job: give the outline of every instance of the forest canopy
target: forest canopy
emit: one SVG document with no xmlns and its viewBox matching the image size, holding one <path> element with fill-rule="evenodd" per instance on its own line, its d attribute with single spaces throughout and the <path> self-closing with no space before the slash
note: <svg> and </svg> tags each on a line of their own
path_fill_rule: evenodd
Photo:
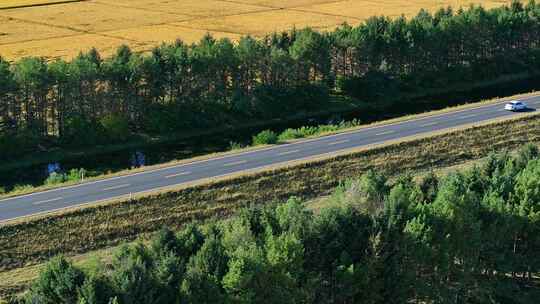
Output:
<svg viewBox="0 0 540 304">
<path fill-rule="evenodd" d="M 456 10 L 449 8 L 432 13 L 422 11 L 414 18 L 372 17 L 356 27 L 344 25 L 331 32 L 321 33 L 308 28 L 273 34 L 261 39 L 245 36 L 237 42 L 205 36 L 199 43 L 188 45 L 180 41 L 155 48 L 148 54 L 133 53 L 127 46 L 121 46 L 111 58 L 102 58 L 95 49 L 82 53 L 71 61 L 58 60 L 48 61 L 43 58 L 23 58 L 16 62 L 0 61 L 0 158 L 15 157 L 32 150 L 39 144 L 52 143 L 57 146 L 74 147 L 125 141 L 133 134 L 168 134 L 273 118 L 315 109 L 328 102 L 331 92 L 340 92 L 370 103 L 390 99 L 399 107 L 401 93 L 434 88 L 444 88 L 454 83 L 472 83 L 516 73 L 537 72 L 540 61 L 540 6 L 533 1 L 525 5 L 515 0 L 511 5 L 488 10 L 477 6 Z"/>
<path fill-rule="evenodd" d="M 298 199 L 292 198 L 285 203 L 246 208 L 232 219 L 187 225 L 178 234 L 164 227 L 150 242 L 138 242 L 120 247 L 109 263 L 95 263 L 83 270 L 76 267 L 64 258 L 56 257 L 46 266 L 23 299 L 22 303 L 122 303 L 440 303 L 536 303 L 540 294 L 537 281 L 540 268 L 540 163 L 538 147 L 528 144 L 515 155 L 504 153 L 491 155 L 481 165 L 439 177 L 431 172 L 418 181 L 407 173 L 390 182 L 384 175 L 371 171 L 338 187 L 329 199 L 329 206 L 314 213 Z"/>
</svg>

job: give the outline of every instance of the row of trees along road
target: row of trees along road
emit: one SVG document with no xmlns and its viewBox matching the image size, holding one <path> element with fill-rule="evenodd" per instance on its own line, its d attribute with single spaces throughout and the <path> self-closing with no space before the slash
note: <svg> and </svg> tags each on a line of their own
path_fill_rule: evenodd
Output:
<svg viewBox="0 0 540 304">
<path fill-rule="evenodd" d="M 0 157 L 17 156 L 41 143 L 69 146 L 89 145 L 127 139 L 131 133 L 162 134 L 175 133 L 286 115 L 296 111 L 316 109 L 328 101 L 329 90 L 341 89 L 347 94 L 369 101 L 386 96 L 399 96 L 399 92 L 416 91 L 428 88 L 443 88 L 455 82 L 469 83 L 525 71 L 536 71 L 539 66 L 540 6 L 533 1 L 525 5 L 517 1 L 508 6 L 488 10 L 475 6 L 464 10 L 443 9 L 433 14 L 423 11 L 411 19 L 400 18 L 374 17 L 355 27 L 344 25 L 331 32 L 321 33 L 308 29 L 270 35 L 262 39 L 244 37 L 236 44 L 227 39 L 216 40 L 207 35 L 198 44 L 186 45 L 180 41 L 155 48 L 150 54 L 133 53 L 127 46 L 120 47 L 112 57 L 103 59 L 95 49 L 82 54 L 70 61 L 58 60 L 49 62 L 42 58 L 24 58 L 12 63 L 0 58 Z"/>
<path fill-rule="evenodd" d="M 538 303 L 540 287 L 532 288 L 540 270 L 540 164 L 538 149 L 534 146 L 526 146 L 514 157 L 507 154 L 492 155 L 480 166 L 440 178 L 431 173 L 416 183 L 410 175 L 403 175 L 390 185 L 384 176 L 371 172 L 338 188 L 330 199 L 330 206 L 314 214 L 295 198 L 279 206 L 247 209 L 231 220 L 188 226 L 177 234 L 164 228 L 149 244 L 137 243 L 121 247 L 107 264 L 94 263 L 83 271 L 62 258 L 54 258 L 42 272 L 22 301 L 26 303 L 84 304 L 107 303 L 133 304 L 138 303 L 384 303 Z"/>
</svg>

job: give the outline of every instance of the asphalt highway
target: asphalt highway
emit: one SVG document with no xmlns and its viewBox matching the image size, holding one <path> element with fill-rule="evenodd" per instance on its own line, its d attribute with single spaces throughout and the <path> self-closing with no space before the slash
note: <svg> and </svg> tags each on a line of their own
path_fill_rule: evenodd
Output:
<svg viewBox="0 0 540 304">
<path fill-rule="evenodd" d="M 366 145 L 381 143 L 401 138 L 470 124 L 483 122 L 498 118 L 513 117 L 516 113 L 503 110 L 505 102 L 501 102 L 465 109 L 394 123 L 366 128 L 354 131 L 256 150 L 228 155 L 190 163 L 146 171 L 129 175 L 106 179 L 0 200 L 0 223 L 18 218 L 49 212 L 115 198 L 128 196 L 212 177 L 217 177 L 261 168 L 291 161 L 312 158 Z M 540 95 L 521 99 L 533 110 L 540 106 Z"/>
</svg>

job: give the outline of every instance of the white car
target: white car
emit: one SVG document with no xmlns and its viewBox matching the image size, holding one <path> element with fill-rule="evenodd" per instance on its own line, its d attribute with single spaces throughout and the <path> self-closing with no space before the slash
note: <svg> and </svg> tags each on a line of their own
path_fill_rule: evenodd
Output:
<svg viewBox="0 0 540 304">
<path fill-rule="evenodd" d="M 510 111 L 521 111 L 527 109 L 527 105 L 524 103 L 518 100 L 513 100 L 515 101 L 511 101 L 506 104 L 505 105 L 504 109 Z"/>
</svg>

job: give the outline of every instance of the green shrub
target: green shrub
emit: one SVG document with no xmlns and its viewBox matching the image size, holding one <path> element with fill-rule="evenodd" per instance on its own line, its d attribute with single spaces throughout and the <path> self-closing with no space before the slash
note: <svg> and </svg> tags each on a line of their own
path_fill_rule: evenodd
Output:
<svg viewBox="0 0 540 304">
<path fill-rule="evenodd" d="M 400 92 L 399 88 L 400 82 L 389 75 L 378 71 L 371 71 L 360 77 L 356 76 L 357 77 L 346 78 L 342 77 L 338 78 L 337 85 L 339 90 L 351 96 L 367 101 L 396 100 L 399 96 Z"/>
<path fill-rule="evenodd" d="M 230 142 L 229 143 L 229 150 L 237 150 L 241 149 L 245 147 L 243 144 L 232 141 Z"/>
<path fill-rule="evenodd" d="M 540 289 L 535 280 L 540 272 L 538 254 L 540 247 L 537 218 L 540 196 L 540 162 L 536 148 L 531 146 L 524 149 L 529 158 L 524 168 L 516 169 L 515 162 L 521 155 L 502 164 L 501 170 L 491 170 L 492 161 L 441 177 L 428 176 L 428 188 L 424 182 L 417 183 L 410 173 L 401 174 L 390 180 L 378 170 L 369 169 L 360 176 L 342 183 L 330 196 L 329 204 L 316 211 L 308 208 L 301 198 L 292 197 L 282 203 L 274 202 L 242 208 L 233 218 L 188 224 L 176 234 L 165 226 L 148 244 L 140 241 L 122 246 L 113 253 L 107 266 L 100 264 L 88 265 L 85 273 L 61 257 L 53 259 L 33 282 L 24 303 L 64 304 L 117 303 L 127 304 L 204 303 L 220 304 L 237 303 L 485 303 L 468 300 L 485 298 L 502 299 L 491 303 L 534 303 Z M 530 271 L 530 276 L 513 277 L 509 275 L 523 269 Z M 423 194 L 433 190 L 434 201 L 427 204 Z M 500 288 L 516 291 L 507 300 Z M 502 182 L 516 186 L 505 190 L 500 188 Z M 486 269 L 501 275 L 485 276 Z M 272 183 L 270 191 L 279 191 L 280 187 Z M 535 292 L 524 297 L 520 296 L 532 288 Z M 475 281 L 462 280 L 470 275 Z M 516 235 L 528 237 L 516 241 Z M 433 291 L 424 286 L 437 286 Z M 245 200 L 256 198 L 247 194 Z M 513 202 L 503 198 L 514 197 Z"/>
<path fill-rule="evenodd" d="M 53 258 L 40 273 L 38 279 L 34 281 L 29 291 L 25 296 L 24 303 L 77 303 L 78 293 L 79 288 L 84 284 L 84 273 L 80 270 L 76 268 L 69 262 L 61 256 Z"/>
<path fill-rule="evenodd" d="M 265 130 L 254 136 L 252 142 L 254 146 L 260 145 L 275 144 L 277 143 L 278 139 L 278 137 L 276 133 L 270 130 Z"/>
<path fill-rule="evenodd" d="M 64 127 L 61 134 L 60 140 L 64 145 L 81 146 L 88 146 L 97 144 L 103 141 L 103 127 L 95 121 L 86 118 L 81 116 L 75 116 L 67 119 Z"/>
<path fill-rule="evenodd" d="M 67 175 L 66 178 L 67 181 L 77 181 L 82 180 L 83 176 L 87 176 L 88 175 L 86 170 L 83 168 L 79 168 L 81 169 L 71 169 Z"/>
<path fill-rule="evenodd" d="M 316 134 L 313 134 L 313 135 L 326 133 L 330 132 L 334 132 L 339 130 L 341 128 L 337 125 L 321 125 L 319 126 L 318 126 Z"/>
<path fill-rule="evenodd" d="M 312 127 L 308 126 L 308 127 L 305 126 L 300 128 L 299 129 L 298 131 L 305 137 L 313 136 L 320 133 L 319 131 L 319 127 Z"/>
<path fill-rule="evenodd" d="M 284 131 L 278 136 L 278 140 L 280 141 L 284 141 L 289 140 L 301 138 L 305 137 L 305 135 L 301 133 L 298 129 L 294 129 L 290 128 Z"/>
<path fill-rule="evenodd" d="M 343 129 L 351 128 L 360 125 L 360 121 L 356 119 L 351 120 L 353 121 L 342 121 L 336 125 L 331 124 L 327 125 L 320 125 L 316 127 L 306 126 L 296 129 L 289 128 L 282 132 L 278 137 L 278 141 L 284 141 L 301 138 L 318 135 L 323 133 L 334 132 Z"/>
<path fill-rule="evenodd" d="M 111 114 L 101 118 L 100 122 L 105 131 L 106 135 L 110 140 L 115 141 L 123 141 L 127 140 L 130 134 L 129 126 L 128 121 L 125 117 L 119 115 Z"/>
<path fill-rule="evenodd" d="M 44 184 L 47 185 L 53 185 L 60 184 L 66 182 L 74 182 L 82 180 L 82 176 L 87 176 L 87 172 L 85 169 L 81 168 L 79 169 L 72 169 L 66 174 L 67 173 L 62 173 L 52 172 L 49 176 L 45 181 Z"/>
<path fill-rule="evenodd" d="M 287 87 L 277 87 L 266 85 L 258 85 L 253 92 L 253 102 L 254 112 L 262 117 L 267 118 L 280 117 L 286 111 L 292 111 L 296 112 L 300 110 L 312 109 L 315 105 L 319 105 L 328 101 L 329 97 L 329 89 L 324 83 L 313 83 Z"/>
<path fill-rule="evenodd" d="M 31 152 L 35 150 L 39 142 L 39 134 L 29 129 L 22 129 L 16 132 L 12 132 L 2 133 L 0 129 L 0 159 L 6 158 L 7 159 L 14 157 L 14 158 L 18 157 L 23 153 Z"/>
<path fill-rule="evenodd" d="M 355 118 L 353 120 L 347 121 L 341 121 L 338 125 L 340 130 L 341 129 L 345 129 L 359 126 L 360 124 L 361 126 L 361 122 L 359 119 Z"/>
<path fill-rule="evenodd" d="M 44 184 L 47 185 L 53 185 L 60 184 L 66 181 L 67 179 L 66 175 L 61 173 L 54 172 L 53 171 L 45 181 Z"/>
<path fill-rule="evenodd" d="M 27 191 L 34 188 L 32 185 L 25 184 L 21 185 L 20 186 L 19 184 L 14 186 L 12 191 L 15 192 L 22 192 Z"/>
</svg>

